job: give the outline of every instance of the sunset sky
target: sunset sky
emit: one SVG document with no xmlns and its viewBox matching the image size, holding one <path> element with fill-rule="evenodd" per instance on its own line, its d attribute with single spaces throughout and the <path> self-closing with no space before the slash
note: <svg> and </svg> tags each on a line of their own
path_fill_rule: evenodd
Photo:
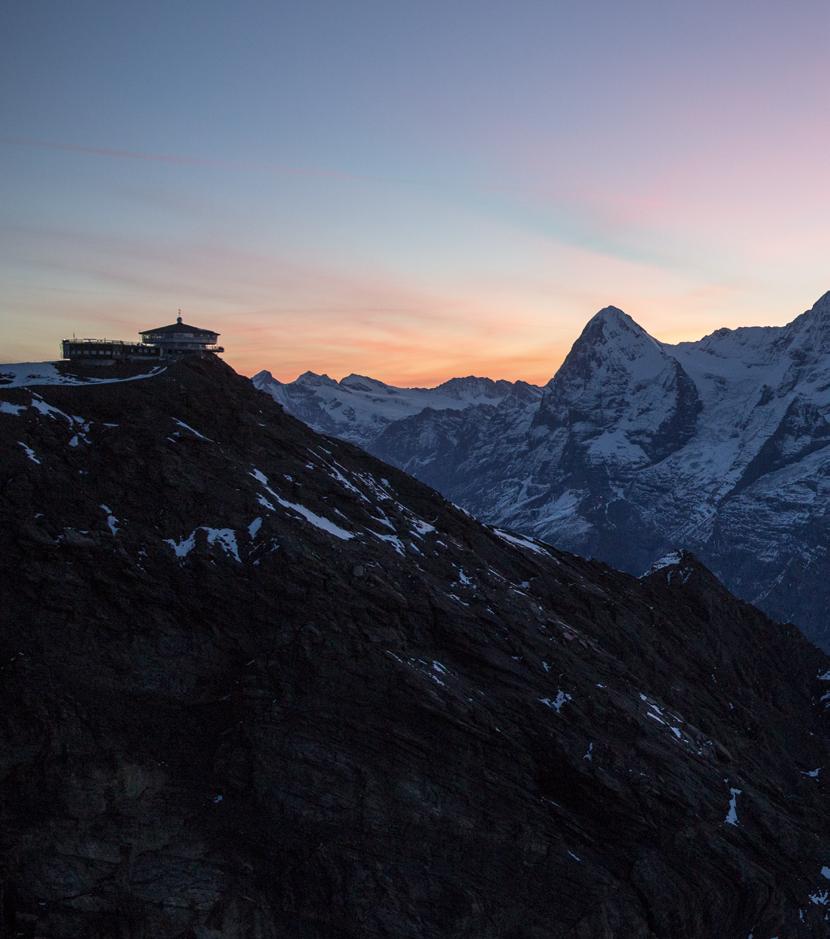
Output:
<svg viewBox="0 0 830 939">
<path fill-rule="evenodd" d="M 266 367 L 283 380 L 309 369 L 339 377 L 354 371 L 401 384 L 433 384 L 454 375 L 477 374 L 548 381 L 586 321 L 600 307 L 615 303 L 662 340 L 696 338 L 720 326 L 787 323 L 830 287 L 830 3 L 822 2 L 556 2 L 465 0 L 298 0 L 294 2 L 26 2 L 0 4 L 0 361 L 53 359 L 64 335 L 133 338 L 139 329 L 172 322 L 180 306 L 188 322 L 218 330 L 232 366 L 247 374 Z"/>
</svg>

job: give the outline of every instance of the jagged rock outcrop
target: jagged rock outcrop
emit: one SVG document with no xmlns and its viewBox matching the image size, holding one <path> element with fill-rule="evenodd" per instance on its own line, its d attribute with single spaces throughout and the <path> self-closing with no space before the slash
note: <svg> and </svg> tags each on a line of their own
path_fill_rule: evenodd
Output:
<svg viewBox="0 0 830 939">
<path fill-rule="evenodd" d="M 826 936 L 830 867 L 825 708 L 830 662 L 792 627 L 778 625 L 729 594 L 691 555 L 670 556 L 640 580 L 477 522 L 416 481 L 348 444 L 317 436 L 217 360 L 190 359 L 149 379 L 85 387 L 22 387 L 0 391 L 0 611 L 0 696 L 0 878 L 5 934 L 56 939 L 159 939 L 163 937 L 525 937 L 761 939 Z"/>
</svg>

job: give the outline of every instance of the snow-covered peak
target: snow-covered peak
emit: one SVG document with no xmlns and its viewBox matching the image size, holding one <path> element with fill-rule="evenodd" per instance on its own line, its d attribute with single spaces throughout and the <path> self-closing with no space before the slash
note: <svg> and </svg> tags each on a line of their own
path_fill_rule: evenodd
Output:
<svg viewBox="0 0 830 939">
<path fill-rule="evenodd" d="M 637 464 L 651 461 L 658 455 L 649 442 L 657 432 L 666 430 L 680 406 L 693 422 L 696 407 L 693 392 L 678 363 L 641 327 L 629 316 L 615 307 L 606 307 L 590 320 L 558 371 L 546 388 L 535 422 L 534 436 L 539 441 L 560 426 L 569 425 L 592 453 L 589 459 Z M 658 449 L 661 454 L 668 443 L 667 437 Z M 680 402 L 681 395 L 691 398 L 688 402 Z"/>
<path fill-rule="evenodd" d="M 275 379 L 271 372 L 267 370 L 261 370 L 250 378 L 255 387 L 259 388 L 260 386 L 275 382 L 279 383 L 278 379 Z"/>
<path fill-rule="evenodd" d="M 279 404 L 290 411 L 289 401 L 286 392 L 284 384 L 274 377 L 270 371 L 263 370 L 252 376 L 251 381 L 255 388 L 268 394 Z"/>
<path fill-rule="evenodd" d="M 634 321 L 632 317 L 621 309 L 613 305 L 609 305 L 601 309 L 589 320 L 587 326 L 594 322 L 601 323 L 618 324 L 641 330 L 641 327 Z"/>
<path fill-rule="evenodd" d="M 317 374 L 310 370 L 301 374 L 296 380 L 296 382 L 308 386 L 324 386 L 322 385 L 336 386 L 337 382 L 326 374 Z"/>
<path fill-rule="evenodd" d="M 381 381 L 365 376 L 354 373 L 352 373 L 340 380 L 339 385 L 350 389 L 354 391 L 386 394 L 398 392 L 397 390 Z"/>
<path fill-rule="evenodd" d="M 588 322 L 583 332 L 592 338 L 602 338 L 609 342 L 615 342 L 625 344 L 645 341 L 654 345 L 660 345 L 633 318 L 622 310 L 614 306 L 608 306 L 597 312 Z"/>
<path fill-rule="evenodd" d="M 652 379 L 665 368 L 668 357 L 662 346 L 626 313 L 616 307 L 610 306 L 601 310 L 589 320 L 561 367 L 549 384 L 575 381 L 579 385 L 596 380 L 604 381 L 609 371 L 619 374 L 622 369 L 632 381 L 638 382 Z"/>
</svg>

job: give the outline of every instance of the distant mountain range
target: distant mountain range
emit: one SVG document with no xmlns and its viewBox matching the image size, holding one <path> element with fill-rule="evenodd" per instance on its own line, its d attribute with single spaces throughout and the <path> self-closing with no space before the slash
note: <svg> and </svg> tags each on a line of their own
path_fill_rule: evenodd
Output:
<svg viewBox="0 0 830 939">
<path fill-rule="evenodd" d="M 267 392 L 291 413 L 320 432 L 331 434 L 370 449 L 378 438 L 388 427 L 425 411 L 463 411 L 470 408 L 495 407 L 515 393 L 533 401 L 541 398 L 542 388 L 521 382 L 498 381 L 478 377 L 454 378 L 434 388 L 399 388 L 368 377 L 352 374 L 339 381 L 308 371 L 291 383 L 280 383 L 267 371 L 261 371 L 252 379 L 256 387 Z"/>
<path fill-rule="evenodd" d="M 828 561 L 830 490 L 830 292 L 786 326 L 721 329 L 695 342 L 661 344 L 619 308 L 606 307 L 590 320 L 555 376 L 545 387 L 475 378 L 454 379 L 434 389 L 399 389 L 356 375 L 339 382 L 309 373 L 286 385 L 261 372 L 253 383 L 315 429 L 353 441 L 425 481 L 480 518 L 638 574 L 670 549 L 691 548 L 738 594 L 778 619 L 795 621 L 812 639 L 830 649 L 830 567 Z"/>
</svg>

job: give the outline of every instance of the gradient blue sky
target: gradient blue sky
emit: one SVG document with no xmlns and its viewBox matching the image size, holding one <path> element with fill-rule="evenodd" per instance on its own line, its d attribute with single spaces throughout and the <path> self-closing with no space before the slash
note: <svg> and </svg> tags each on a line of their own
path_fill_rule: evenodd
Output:
<svg viewBox="0 0 830 939">
<path fill-rule="evenodd" d="M 0 361 L 52 358 L 63 334 L 130 337 L 139 329 L 171 321 L 180 306 L 189 321 L 220 330 L 230 363 L 246 373 L 266 367 L 285 380 L 308 368 L 338 376 L 354 371 L 401 383 L 432 383 L 458 373 L 547 381 L 590 314 L 610 302 L 624 308 L 660 339 L 695 338 L 723 325 L 784 323 L 829 288 L 830 4 L 721 2 L 426 2 L 144 3 L 27 1 L 0 5 Z"/>
</svg>

